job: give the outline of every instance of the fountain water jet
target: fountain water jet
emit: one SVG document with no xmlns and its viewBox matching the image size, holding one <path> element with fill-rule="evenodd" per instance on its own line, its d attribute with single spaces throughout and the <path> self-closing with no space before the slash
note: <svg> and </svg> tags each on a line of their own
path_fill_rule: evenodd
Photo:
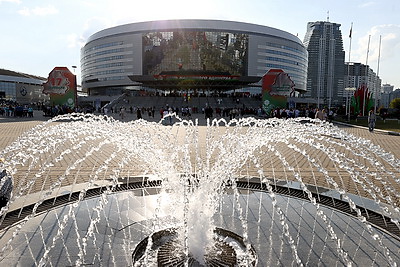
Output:
<svg viewBox="0 0 400 267">
<path fill-rule="evenodd" d="M 14 248 L 24 246 L 29 248 L 22 258 L 32 260 L 38 265 L 54 264 L 57 255 L 75 265 L 110 262 L 120 265 L 131 262 L 130 255 L 142 240 L 147 240 L 144 258 L 135 264 L 150 265 L 159 251 L 152 251 L 154 234 L 176 229 L 175 245 L 170 250 L 179 249 L 187 264 L 191 258 L 204 265 L 215 241 L 215 229 L 229 229 L 243 239 L 242 250 L 235 250 L 235 254 L 241 254 L 239 264 L 246 266 L 255 261 L 253 251 L 257 252 L 259 265 L 289 264 L 308 265 L 323 262 L 349 265 L 358 260 L 359 255 L 371 250 L 370 264 L 383 263 L 395 266 L 398 261 L 399 234 L 399 160 L 366 140 L 354 137 L 329 124 L 309 120 L 247 119 L 230 121 L 218 120 L 209 121 L 208 127 L 199 127 L 196 122 L 183 120 L 171 126 L 141 121 L 124 123 L 102 116 L 72 114 L 56 118 L 37 127 L 3 150 L 0 169 L 5 169 L 16 185 L 13 196 L 2 212 L 2 227 L 0 263 L 9 263 L 16 259 Z M 328 203 L 341 203 L 354 215 L 348 216 L 322 205 Z M 377 226 L 371 221 L 372 211 L 379 213 L 388 227 Z M 55 230 L 48 232 L 45 227 L 35 228 L 34 221 L 39 219 Z M 39 242 L 44 246 L 38 251 L 30 245 Z M 300 219 L 295 216 L 297 206 L 301 207 Z M 15 217 L 20 217 L 13 225 L 6 222 Z M 224 242 L 234 248 L 229 238 L 223 237 Z M 311 239 L 305 236 L 310 230 L 312 234 Z M 355 228 L 363 229 L 360 234 Z M 117 213 L 110 207 L 116 207 Z"/>
</svg>

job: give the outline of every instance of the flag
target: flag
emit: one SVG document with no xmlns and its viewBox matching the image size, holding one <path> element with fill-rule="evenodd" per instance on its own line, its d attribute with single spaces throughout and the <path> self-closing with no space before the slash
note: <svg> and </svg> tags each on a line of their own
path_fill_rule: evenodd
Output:
<svg viewBox="0 0 400 267">
<path fill-rule="evenodd" d="M 349 38 L 352 38 L 352 24 L 351 26 L 350 33 L 349 34 Z"/>
</svg>

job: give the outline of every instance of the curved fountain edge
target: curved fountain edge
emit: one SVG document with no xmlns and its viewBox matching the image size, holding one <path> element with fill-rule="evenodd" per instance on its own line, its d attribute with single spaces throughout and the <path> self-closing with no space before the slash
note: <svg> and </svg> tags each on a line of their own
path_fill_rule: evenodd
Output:
<svg viewBox="0 0 400 267">
<path fill-rule="evenodd" d="M 395 223 L 392 222 L 390 217 L 373 210 L 359 205 L 355 205 L 360 209 L 362 214 L 368 222 L 396 239 L 400 241 L 400 230 Z M 161 180 L 153 180 L 146 177 L 125 177 L 119 179 L 119 185 L 114 189 L 113 193 L 145 188 L 155 188 L 161 186 Z M 357 213 L 351 209 L 349 203 L 334 196 L 312 192 L 313 197 L 315 197 L 317 203 L 328 207 L 351 216 L 356 217 Z M 55 208 L 75 202 L 79 199 L 79 195 L 82 191 L 76 191 L 46 199 L 36 210 L 36 216 L 42 213 Z M 31 214 L 35 204 L 30 204 L 6 213 L 3 220 L 0 225 L 0 232 L 20 222 L 27 216 Z M 282 180 L 282 183 L 270 182 L 274 193 L 304 200 L 309 202 L 307 194 L 295 184 L 288 183 Z M 261 183 L 257 177 L 252 179 L 240 179 L 236 182 L 238 189 L 250 189 L 256 191 L 268 192 L 267 187 L 265 183 Z M 106 186 L 101 186 L 88 189 L 85 195 L 84 200 L 96 197 L 100 195 L 110 188 Z M 331 191 L 333 190 L 318 187 L 320 190 Z M 315 187 L 308 185 L 306 186 Z M 354 196 L 360 198 L 359 196 Z"/>
</svg>

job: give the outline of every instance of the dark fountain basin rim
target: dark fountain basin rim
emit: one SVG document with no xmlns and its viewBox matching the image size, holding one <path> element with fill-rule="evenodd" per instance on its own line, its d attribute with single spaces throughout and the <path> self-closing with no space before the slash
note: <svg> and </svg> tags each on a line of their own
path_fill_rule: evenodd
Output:
<svg viewBox="0 0 400 267">
<path fill-rule="evenodd" d="M 145 188 L 161 188 L 162 180 L 152 180 L 147 177 L 140 177 L 128 177 L 120 178 L 118 184 L 110 192 L 110 186 L 103 186 L 87 189 L 85 194 L 82 200 L 90 199 L 97 197 L 106 192 L 115 193 Z M 340 194 L 333 190 L 321 187 L 316 187 L 312 185 L 307 185 L 317 203 L 330 208 L 357 218 L 357 212 L 351 208 L 347 201 L 340 199 Z M 391 218 L 381 213 L 372 204 L 367 207 L 357 204 L 356 207 L 361 211 L 361 215 L 365 217 L 368 222 L 380 229 L 394 238 L 400 241 L 400 230 L 395 223 L 392 222 Z M 270 179 L 270 183 L 273 192 L 277 194 L 299 199 L 309 201 L 307 193 L 302 190 L 298 182 L 274 181 Z M 79 200 L 80 191 L 68 193 L 44 200 L 37 208 L 35 215 L 38 215 L 49 210 L 73 203 Z M 0 231 L 17 224 L 27 216 L 31 215 L 34 208 L 35 204 L 31 204 L 8 212 L 0 219 Z M 236 187 L 240 190 L 247 190 L 259 191 L 268 193 L 267 184 L 260 182 L 259 178 L 251 179 L 239 179 L 236 183 Z M 363 203 L 366 201 L 371 204 L 372 200 L 364 198 L 355 195 L 347 194 L 351 196 L 354 202 Z"/>
</svg>

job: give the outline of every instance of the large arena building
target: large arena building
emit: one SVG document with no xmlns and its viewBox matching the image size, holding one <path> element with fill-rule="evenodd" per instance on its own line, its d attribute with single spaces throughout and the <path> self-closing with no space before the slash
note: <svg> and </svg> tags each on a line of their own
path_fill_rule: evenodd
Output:
<svg viewBox="0 0 400 267">
<path fill-rule="evenodd" d="M 295 83 L 295 88 L 301 91 L 306 89 L 308 58 L 307 51 L 299 38 L 285 31 L 265 26 L 239 22 L 215 20 L 168 20 L 133 23 L 105 29 L 94 34 L 88 39 L 81 52 L 82 89 L 88 92 L 89 96 L 109 96 L 118 95 L 129 90 L 163 89 L 168 90 L 178 89 L 193 90 L 213 90 L 226 91 L 239 88 L 260 89 L 261 77 L 271 69 L 283 69 Z"/>
</svg>

